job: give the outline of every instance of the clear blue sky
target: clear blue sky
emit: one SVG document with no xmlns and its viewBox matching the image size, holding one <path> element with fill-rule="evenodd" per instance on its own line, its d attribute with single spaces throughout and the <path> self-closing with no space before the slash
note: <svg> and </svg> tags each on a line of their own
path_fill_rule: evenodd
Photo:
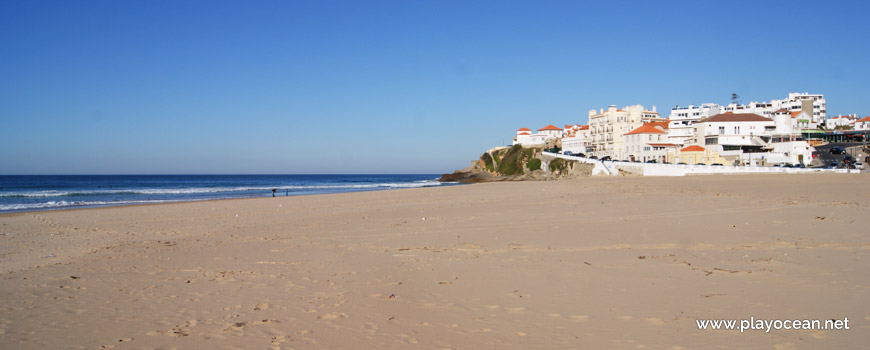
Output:
<svg viewBox="0 0 870 350">
<path fill-rule="evenodd" d="M 830 114 L 870 114 L 870 26 L 867 19 L 870 7 L 861 1 L 250 1 L 0 1 L 0 174 L 307 173 L 443 173 L 464 167 L 487 148 L 508 143 L 517 128 L 587 122 L 587 110 L 633 104 L 656 105 L 665 116 L 672 105 L 727 103 L 733 91 L 746 102 L 784 98 L 790 92 L 825 93 Z"/>
</svg>

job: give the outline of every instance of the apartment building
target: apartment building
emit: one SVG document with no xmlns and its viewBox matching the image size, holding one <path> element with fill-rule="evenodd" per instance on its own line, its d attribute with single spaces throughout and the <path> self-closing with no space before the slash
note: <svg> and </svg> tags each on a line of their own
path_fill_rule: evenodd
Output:
<svg viewBox="0 0 870 350">
<path fill-rule="evenodd" d="M 669 119 L 669 142 L 680 145 L 697 144 L 696 133 L 694 124 L 703 119 L 723 112 L 722 108 L 717 104 L 711 103 L 707 103 L 699 106 L 691 105 L 684 107 L 677 106 L 671 109 Z"/>
<path fill-rule="evenodd" d="M 655 106 L 649 111 L 641 105 L 627 106 L 619 110 L 614 104 L 605 109 L 589 110 L 589 135 L 591 142 L 588 152 L 599 157 L 609 156 L 614 159 L 625 159 L 624 135 L 645 123 L 663 121 Z"/>
<path fill-rule="evenodd" d="M 687 133 L 698 120 L 718 114 L 729 112 L 736 114 L 754 114 L 772 119 L 774 113 L 782 109 L 792 112 L 804 111 L 810 117 L 804 124 L 808 125 L 812 124 L 817 125 L 824 122 L 826 118 L 826 101 L 823 94 L 795 93 L 789 93 L 787 99 L 772 100 L 768 102 L 750 102 L 746 104 L 729 104 L 724 107 L 714 103 L 706 103 L 699 106 L 690 105 L 686 107 L 677 106 L 672 108 L 670 116 L 671 126 L 671 132 L 674 136 L 674 143 L 685 142 L 682 144 L 689 144 L 693 143 Z"/>
</svg>

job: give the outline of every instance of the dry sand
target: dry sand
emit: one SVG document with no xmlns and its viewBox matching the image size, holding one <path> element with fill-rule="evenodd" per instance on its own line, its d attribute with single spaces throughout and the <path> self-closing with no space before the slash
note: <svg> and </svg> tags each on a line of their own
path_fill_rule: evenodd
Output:
<svg viewBox="0 0 870 350">
<path fill-rule="evenodd" d="M 0 349 L 127 348 L 192 349 L 196 348 L 303 349 L 423 348 L 442 349 L 516 348 L 521 349 L 605 348 L 700 349 L 722 348 L 813 349 L 865 348 L 870 341 L 870 249 L 867 175 L 802 175 L 590 178 L 566 181 L 492 183 L 439 188 L 26 213 L 0 216 Z M 695 319 L 741 319 L 751 317 L 767 319 L 850 319 L 850 330 L 699 331 Z"/>
</svg>

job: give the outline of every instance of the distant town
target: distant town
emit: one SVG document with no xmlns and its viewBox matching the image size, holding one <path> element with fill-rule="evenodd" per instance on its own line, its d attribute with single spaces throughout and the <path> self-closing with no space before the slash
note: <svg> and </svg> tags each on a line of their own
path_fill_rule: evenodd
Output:
<svg viewBox="0 0 870 350">
<path fill-rule="evenodd" d="M 786 99 L 738 104 L 736 93 L 732 97 L 732 103 L 724 106 L 713 103 L 673 107 L 666 119 L 654 107 L 648 109 L 641 105 L 618 107 L 613 105 L 588 112 L 588 125 L 570 124 L 560 127 L 548 124 L 535 132 L 524 127 L 517 130 L 512 144 L 527 147 L 546 147 L 561 154 L 594 159 L 629 162 L 705 165 L 801 167 L 834 167 L 863 168 L 862 159 L 854 159 L 842 148 L 831 145 L 865 142 L 870 126 L 870 116 L 859 119 L 856 114 L 827 117 L 825 96 L 820 94 L 790 93 Z M 843 156 L 822 160 L 817 148 L 826 145 L 825 154 L 840 154 Z"/>
</svg>

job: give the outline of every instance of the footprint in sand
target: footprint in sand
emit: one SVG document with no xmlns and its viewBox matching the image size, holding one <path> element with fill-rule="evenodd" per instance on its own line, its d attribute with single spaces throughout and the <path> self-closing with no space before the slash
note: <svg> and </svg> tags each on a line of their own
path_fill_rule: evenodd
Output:
<svg viewBox="0 0 870 350">
<path fill-rule="evenodd" d="M 376 324 L 371 322 L 367 322 L 369 323 L 366 323 L 365 328 L 366 332 L 370 334 L 374 334 L 378 332 L 379 326 Z"/>
<path fill-rule="evenodd" d="M 588 315 L 572 315 L 568 317 L 574 321 L 587 321 L 589 317 Z"/>
<path fill-rule="evenodd" d="M 275 345 L 279 345 L 282 343 L 288 342 L 289 340 L 289 338 L 284 336 L 279 336 L 273 336 L 271 339 L 271 344 Z"/>
<path fill-rule="evenodd" d="M 659 318 L 650 317 L 652 318 L 646 318 L 646 321 L 654 325 L 662 325 L 666 323 L 661 319 Z"/>
<path fill-rule="evenodd" d="M 322 315 L 318 316 L 318 319 L 332 320 L 341 318 L 345 318 L 349 316 L 343 313 L 338 313 L 332 312 L 334 313 L 329 313 Z"/>
<path fill-rule="evenodd" d="M 256 311 L 265 310 L 269 308 L 269 304 L 263 303 L 262 304 L 258 304 L 254 306 L 253 310 Z"/>
<path fill-rule="evenodd" d="M 248 325 L 248 322 L 235 322 L 237 323 L 233 323 L 230 327 L 224 329 L 223 331 L 229 332 L 241 330 Z"/>
<path fill-rule="evenodd" d="M 525 307 L 516 307 L 512 308 L 507 308 L 508 311 L 512 313 L 520 313 L 524 311 L 525 309 Z"/>
</svg>

